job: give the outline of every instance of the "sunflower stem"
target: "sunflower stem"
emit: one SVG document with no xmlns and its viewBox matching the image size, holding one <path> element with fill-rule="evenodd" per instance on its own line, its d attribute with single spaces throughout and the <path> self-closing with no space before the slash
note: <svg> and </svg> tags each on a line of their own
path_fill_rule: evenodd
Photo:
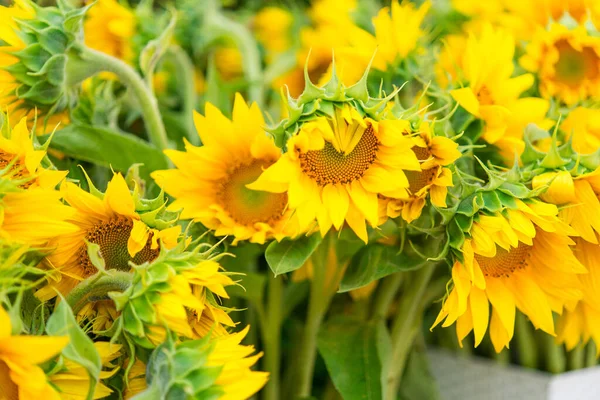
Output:
<svg viewBox="0 0 600 400">
<path fill-rule="evenodd" d="M 538 367 L 538 351 L 532 327 L 528 322 L 524 314 L 517 312 L 515 319 L 515 333 L 517 345 L 519 362 L 521 366 L 534 369 Z"/>
<path fill-rule="evenodd" d="M 541 343 L 545 352 L 546 360 L 545 359 L 546 370 L 554 374 L 564 373 L 566 369 L 566 355 L 564 349 L 562 345 L 557 345 L 553 336 L 549 335 L 544 332 L 540 332 L 541 339 Z"/>
<path fill-rule="evenodd" d="M 385 395 L 384 398 L 390 400 L 396 398 L 407 359 L 416 334 L 419 330 L 418 325 L 421 319 L 421 312 L 423 304 L 423 298 L 435 268 L 436 264 L 428 263 L 420 269 L 416 271 L 405 293 L 401 297 L 396 316 L 393 322 L 391 335 L 392 343 L 392 354 L 386 381 Z"/>
<path fill-rule="evenodd" d="M 404 275 L 402 272 L 397 272 L 383 279 L 374 302 L 373 311 L 373 318 L 376 319 L 381 318 L 386 319 L 388 311 L 401 285 Z"/>
<path fill-rule="evenodd" d="M 276 400 L 280 398 L 280 382 L 281 334 L 282 312 L 282 296 L 283 288 L 282 277 L 271 277 L 268 282 L 268 297 L 267 301 L 268 319 L 263 329 L 263 339 L 265 351 L 265 364 L 266 370 L 270 375 L 269 380 L 264 390 L 264 399 L 269 400 Z"/>
<path fill-rule="evenodd" d="M 585 367 L 592 367 L 596 366 L 598 362 L 597 357 L 597 348 L 595 343 L 594 340 L 590 340 L 587 345 L 586 348 Z"/>
<path fill-rule="evenodd" d="M 130 287 L 132 280 L 132 274 L 127 272 L 117 271 L 111 271 L 111 273 L 100 276 L 94 275 L 82 281 L 67 295 L 65 299 L 76 316 L 87 303 L 102 300 L 109 299 L 108 292 L 122 292 L 126 290 Z"/>
<path fill-rule="evenodd" d="M 182 99 L 183 117 L 185 121 L 187 138 L 193 145 L 199 145 L 200 141 L 195 129 L 193 121 L 193 113 L 196 107 L 197 97 L 195 87 L 192 83 L 195 79 L 194 72 L 194 65 L 185 51 L 180 47 L 176 45 L 171 45 L 167 51 L 166 56 L 172 60 L 176 70 L 178 86 L 179 86 Z"/>
<path fill-rule="evenodd" d="M 117 58 L 84 46 L 77 47 L 77 55 L 70 55 L 66 73 L 69 84 L 73 84 L 77 81 L 81 81 L 100 72 L 111 72 L 117 75 L 120 80 L 131 89 L 137 100 L 151 141 L 157 148 L 163 150 L 168 148 L 168 142 L 165 128 L 161 118 L 157 100 L 153 94 L 151 89 L 136 71 L 130 66 Z"/>
<path fill-rule="evenodd" d="M 294 397 L 310 397 L 312 389 L 313 375 L 317 349 L 317 338 L 318 332 L 335 292 L 342 274 L 343 269 L 342 265 L 332 265 L 328 255 L 330 251 L 335 251 L 335 235 L 331 233 L 323 239 L 321 244 L 311 257 L 313 264 L 313 273 L 310 290 L 308 312 L 302 339 L 296 363 L 296 377 L 292 393 Z M 335 268 L 334 280 L 327 282 L 327 268 Z"/>
<path fill-rule="evenodd" d="M 584 366 L 585 353 L 584 352 L 584 344 L 579 344 L 568 353 L 568 370 L 575 370 L 582 369 Z"/>
</svg>

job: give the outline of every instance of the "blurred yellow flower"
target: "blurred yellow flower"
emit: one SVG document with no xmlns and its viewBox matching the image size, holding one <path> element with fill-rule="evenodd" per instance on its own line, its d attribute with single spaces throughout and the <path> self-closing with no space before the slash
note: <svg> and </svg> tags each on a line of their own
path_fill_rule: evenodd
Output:
<svg viewBox="0 0 600 400">
<path fill-rule="evenodd" d="M 554 97 L 569 105 L 591 98 L 598 98 L 600 94 L 600 38 L 588 34 L 584 27 L 580 27 L 570 30 L 563 25 L 553 24 L 548 31 L 540 29 L 526 49 L 526 54 L 519 59 L 520 64 L 527 70 L 536 73 L 539 79 L 541 95 L 546 98 Z"/>
<path fill-rule="evenodd" d="M 98 0 L 88 11 L 84 26 L 85 44 L 89 47 L 113 56 L 129 63 L 133 63 L 133 53 L 131 39 L 135 33 L 136 23 L 136 18 L 134 12 L 123 6 L 115 0 Z"/>
<path fill-rule="evenodd" d="M 291 44 L 291 28 L 293 24 L 293 15 L 288 11 L 279 7 L 270 6 L 262 9 L 255 15 L 253 22 L 253 28 L 257 38 L 267 51 L 274 53 L 280 53 L 289 49 Z"/>
</svg>

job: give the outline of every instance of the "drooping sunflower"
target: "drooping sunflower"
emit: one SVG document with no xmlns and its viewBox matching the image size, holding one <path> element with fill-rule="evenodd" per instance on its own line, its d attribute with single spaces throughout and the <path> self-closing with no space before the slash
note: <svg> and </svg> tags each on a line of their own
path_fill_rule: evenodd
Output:
<svg viewBox="0 0 600 400">
<path fill-rule="evenodd" d="M 416 136 L 411 137 L 414 144 L 412 149 L 421 164 L 421 171 L 405 171 L 409 182 L 408 199 L 394 199 L 380 198 L 380 206 L 386 207 L 386 211 L 381 213 L 393 218 L 400 216 L 407 222 L 411 222 L 420 216 L 429 194 L 432 204 L 439 207 L 446 207 L 447 188 L 452 185 L 452 173 L 447 166 L 455 162 L 461 155 L 457 143 L 448 138 L 431 134 L 429 123 L 423 121 Z"/>
<path fill-rule="evenodd" d="M 515 312 L 517 308 L 528 317 L 536 328 L 555 335 L 552 311 L 561 313 L 564 308 L 573 309 L 582 295 L 578 275 L 587 273 L 586 268 L 577 260 L 570 247 L 575 243 L 567 235 L 576 233 L 557 218 L 558 210 L 556 206 L 536 200 L 523 201 L 513 198 L 514 206 L 492 215 L 476 214 L 474 219 L 452 268 L 452 279 L 453 287 L 445 300 L 434 326 L 444 321 L 442 326 L 447 327 L 455 323 L 458 337 L 460 342 L 473 330 L 475 335 L 475 346 L 479 345 L 489 327 L 490 337 L 497 353 L 508 346 L 514 332 Z M 492 307 L 490 320 L 490 303 Z"/>
<path fill-rule="evenodd" d="M 409 128 L 409 121 L 394 119 L 375 120 L 361 115 L 352 106 L 335 104 L 332 116 L 320 116 L 302 125 L 298 133 L 290 138 L 286 144 L 288 151 L 274 164 L 265 170 L 255 182 L 248 186 L 253 189 L 288 195 L 290 208 L 294 210 L 302 227 L 317 221 L 323 237 L 333 225 L 338 231 L 346 222 L 363 241 L 367 242 L 366 221 L 372 226 L 379 225 L 378 195 L 383 195 L 390 198 L 407 198 L 410 184 L 404 171 L 420 171 L 420 164 L 412 148 L 412 140 L 402 134 Z"/>
<path fill-rule="evenodd" d="M 88 12 L 84 25 L 85 44 L 91 48 L 95 49 L 127 62 L 132 62 L 133 53 L 131 40 L 135 32 L 136 22 L 135 14 L 129 9 L 125 7 L 115 0 L 98 0 Z"/>
<path fill-rule="evenodd" d="M 30 399 L 43 398 L 49 400 L 59 400 L 60 396 L 50 384 L 44 372 L 38 365 L 47 361 L 59 354 L 69 341 L 68 337 L 29 336 L 17 335 L 12 335 L 12 325 L 8 313 L 0 305 L 0 399 Z"/>
<path fill-rule="evenodd" d="M 467 39 L 455 38 L 447 43 L 441 55 L 438 75 L 443 76 L 442 82 L 447 81 L 455 88 L 450 91 L 451 96 L 468 112 L 485 123 L 482 138 L 487 142 L 500 148 L 502 155 L 512 163 L 515 153 L 520 154 L 524 149 L 523 130 L 528 123 L 543 124 L 549 105 L 548 100 L 537 98 L 520 98 L 521 94 L 533 85 L 534 81 L 532 74 L 525 74 L 513 77 L 514 67 L 513 60 L 515 49 L 514 38 L 509 33 L 486 24 L 478 35 L 470 35 Z"/>
<path fill-rule="evenodd" d="M 588 34 L 586 29 L 582 26 L 570 30 L 561 24 L 553 24 L 549 30 L 539 29 L 526 49 L 526 54 L 519 59 L 521 66 L 527 70 L 537 74 L 540 82 L 540 92 L 545 98 L 554 97 L 568 105 L 571 105 L 583 100 L 600 95 L 600 38 Z"/>
<path fill-rule="evenodd" d="M 180 226 L 155 228 L 148 225 L 155 223 L 156 209 L 141 211 L 136 211 L 136 200 L 121 173 L 116 173 L 110 181 L 104 194 L 93 188 L 90 194 L 73 183 L 65 182 L 60 189 L 66 202 L 75 210 L 75 215 L 68 219 L 77 227 L 75 232 L 56 236 L 50 244 L 54 249 L 47 262 L 59 275 L 55 278 L 51 278 L 48 286 L 39 290 L 36 294 L 40 299 L 46 300 L 55 296 L 57 290 L 65 295 L 80 281 L 98 272 L 88 255 L 87 242 L 98 244 L 100 253 L 105 263 L 105 268 L 126 271 L 130 270 L 129 261 L 138 264 L 153 260 L 159 255 L 161 245 L 169 248 L 175 245 L 180 232 Z"/>
<path fill-rule="evenodd" d="M 195 124 L 204 145 L 199 148 L 186 142 L 186 152 L 170 150 L 165 152 L 178 169 L 157 171 L 152 174 L 158 185 L 176 199 L 169 208 L 182 210 L 181 219 L 193 219 L 214 230 L 217 236 L 234 235 L 234 243 L 243 240 L 260 243 L 273 238 L 280 240 L 285 236 L 293 237 L 301 232 L 294 217 L 287 207 L 288 197 L 286 193 L 273 193 L 250 189 L 246 186 L 256 180 L 263 170 L 274 164 L 282 154 L 264 130 L 264 119 L 256 104 L 248 107 L 241 96 L 237 95 L 235 100 L 232 120 L 227 119 L 218 109 L 210 104 L 206 104 L 206 116 L 195 114 Z"/>
<path fill-rule="evenodd" d="M 90 379 L 89 374 L 85 367 L 75 362 L 65 358 L 62 368 L 57 372 L 49 376 L 49 380 L 56 388 L 60 395 L 60 399 L 65 400 L 86 400 L 90 387 Z M 94 346 L 100 358 L 101 364 L 104 368 L 99 375 L 100 380 L 108 379 L 118 372 L 119 368 L 111 364 L 112 361 L 118 358 L 121 354 L 122 345 L 108 342 L 94 342 Z M 92 399 L 98 399 L 105 398 L 113 392 L 110 388 L 100 381 L 96 386 Z M 108 370 L 105 368 L 113 368 Z"/>
</svg>

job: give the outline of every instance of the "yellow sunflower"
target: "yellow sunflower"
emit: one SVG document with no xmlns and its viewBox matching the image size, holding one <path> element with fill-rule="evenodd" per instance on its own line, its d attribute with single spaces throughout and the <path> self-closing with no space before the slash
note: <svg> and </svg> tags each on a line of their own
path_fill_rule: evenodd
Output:
<svg viewBox="0 0 600 400">
<path fill-rule="evenodd" d="M 445 137 L 431 135 L 429 123 L 423 121 L 417 135 L 411 138 L 414 144 L 412 150 L 421 163 L 421 171 L 407 171 L 406 175 L 409 182 L 408 199 L 399 199 L 395 200 L 380 198 L 380 206 L 386 207 L 386 211 L 379 213 L 394 218 L 400 216 L 407 222 L 411 222 L 420 216 L 429 194 L 432 204 L 438 207 L 446 207 L 447 187 L 453 186 L 451 170 L 445 167 L 455 162 L 461 155 L 457 143 Z"/>
<path fill-rule="evenodd" d="M 216 67 L 220 75 L 225 81 L 229 81 L 243 77 L 243 59 L 242 54 L 235 44 L 230 43 L 219 46 L 214 53 L 214 58 Z"/>
<path fill-rule="evenodd" d="M 554 24 L 547 30 L 540 29 L 526 49 L 526 54 L 519 59 L 521 66 L 527 70 L 535 73 L 539 76 L 541 94 L 545 97 L 554 97 L 569 105 L 574 104 L 585 99 L 598 97 L 600 93 L 600 38 L 588 34 L 585 28 L 581 26 L 571 30 L 562 25 Z"/>
<path fill-rule="evenodd" d="M 44 372 L 38 365 L 47 361 L 59 354 L 69 341 L 69 337 L 28 336 L 12 335 L 12 325 L 8 314 L 0 305 L 0 399 L 32 399 L 57 400 L 61 398 L 55 390 L 49 383 Z"/>
<path fill-rule="evenodd" d="M 557 218 L 558 209 L 553 205 L 533 200 L 527 203 L 515 198 L 516 207 L 494 215 L 479 215 L 474 221 L 470 230 L 470 238 L 466 239 L 462 247 L 461 258 L 456 260 L 452 269 L 452 279 L 453 287 L 445 300 L 434 326 L 444 321 L 442 326 L 447 327 L 456 322 L 456 330 L 460 342 L 473 330 L 475 335 L 475 346 L 480 344 L 489 326 L 491 340 L 497 353 L 508 346 L 513 334 L 516 307 L 528 317 L 535 327 L 554 336 L 553 312 L 561 313 L 565 307 L 572 310 L 582 295 L 578 275 L 586 273 L 586 269 L 573 254 L 570 246 L 575 243 L 567 235 L 576 233 Z M 490 321 L 490 303 L 492 308 Z"/>
<path fill-rule="evenodd" d="M 254 371 L 251 368 L 263 354 L 261 353 L 252 355 L 255 351 L 254 346 L 246 346 L 240 344 L 247 334 L 249 330 L 249 325 L 244 330 L 229 335 L 216 338 L 211 341 L 209 345 L 214 346 L 208 358 L 207 363 L 208 366 L 218 366 L 222 367 L 221 371 L 215 383 L 224 393 L 219 398 L 219 400 L 236 400 L 249 398 L 260 390 L 267 382 L 269 376 L 268 372 Z"/>
<path fill-rule="evenodd" d="M 267 51 L 274 53 L 280 53 L 289 49 L 291 45 L 291 28 L 294 22 L 292 13 L 280 7 L 269 6 L 260 10 L 255 16 L 253 22 L 253 29 L 257 38 Z"/>
<path fill-rule="evenodd" d="M 288 150 L 277 162 L 265 170 L 255 182 L 247 187 L 287 195 L 290 207 L 298 217 L 301 226 L 310 226 L 316 219 L 323 237 L 333 227 L 339 231 L 346 222 L 363 241 L 367 242 L 366 221 L 372 226 L 377 226 L 379 222 L 378 196 L 383 195 L 395 199 L 408 197 L 409 182 L 404 170 L 420 171 L 420 163 L 412 150 L 412 140 L 402 134 L 410 127 L 409 121 L 392 119 L 377 121 L 370 118 L 364 118 L 350 105 L 335 106 L 334 116 L 330 117 L 322 116 L 303 124 L 297 134 L 289 139 L 286 146 Z"/>
<path fill-rule="evenodd" d="M 125 389 L 123 393 L 124 399 L 129 399 L 133 397 L 137 394 L 143 391 L 147 388 L 146 375 L 146 366 L 143 362 L 138 359 L 136 359 L 132 367 L 129 372 L 128 377 L 128 384 Z"/>
<path fill-rule="evenodd" d="M 135 33 L 136 21 L 135 14 L 129 9 L 123 6 L 115 0 L 99 0 L 88 10 L 84 26 L 85 44 L 91 48 L 95 49 L 127 62 L 132 62 L 133 54 L 131 39 Z"/>
<path fill-rule="evenodd" d="M 106 192 L 103 196 L 90 194 L 71 182 L 66 182 L 61 186 L 61 191 L 67 203 L 74 209 L 75 214 L 68 220 L 78 227 L 75 232 L 56 236 L 50 244 L 55 250 L 48 258 L 49 263 L 60 275 L 56 278 L 51 278 L 48 286 L 39 290 L 36 294 L 40 299 L 46 300 L 55 296 L 56 290 L 65 295 L 80 281 L 96 273 L 96 268 L 89 259 L 86 242 L 98 244 L 107 269 L 130 271 L 129 261 L 138 264 L 153 260 L 158 256 L 161 244 L 169 249 L 175 245 L 180 232 L 180 226 L 159 230 L 150 228 L 144 220 L 144 215 L 137 212 L 133 196 L 121 174 L 117 172 L 108 184 Z"/>
<path fill-rule="evenodd" d="M 176 199 L 170 207 L 174 210 L 182 209 L 181 218 L 197 220 L 210 229 L 214 229 L 217 236 L 234 235 L 234 244 L 243 239 L 260 244 L 272 238 L 279 240 L 287 236 L 293 237 L 300 233 L 297 222 L 287 207 L 288 199 L 286 193 L 272 193 L 248 189 L 246 185 L 257 179 L 263 170 L 276 162 L 282 154 L 264 130 L 264 119 L 257 105 L 248 106 L 238 93 L 235 100 L 232 120 L 226 119 L 218 109 L 210 104 L 206 104 L 206 117 L 196 113 L 194 121 L 204 146 L 196 147 L 186 142 L 186 152 L 170 150 L 165 152 L 178 169 L 157 171 L 152 174 L 158 185 Z"/>
<path fill-rule="evenodd" d="M 60 399 L 65 400 L 86 400 L 90 385 L 90 379 L 89 374 L 85 367 L 77 363 L 65 358 L 62 368 L 57 373 L 53 374 L 49 377 L 50 382 L 55 386 L 60 394 Z M 98 353 L 103 367 L 113 368 L 110 370 L 102 370 L 99 375 L 100 380 L 108 379 L 118 372 L 119 367 L 112 365 L 111 362 L 121 356 L 121 351 L 122 345 L 108 342 L 94 342 L 94 346 Z M 101 382 L 96 385 L 93 397 L 94 400 L 104 398 L 110 395 L 113 391 Z"/>
<path fill-rule="evenodd" d="M 598 296 L 598 282 L 600 282 L 600 248 L 597 244 L 593 244 L 581 239 L 576 239 L 576 245 L 574 249 L 574 254 L 588 270 L 590 273 L 579 276 L 583 293 L 583 298 L 573 310 L 566 310 L 559 319 L 557 325 L 557 341 L 565 344 L 568 350 L 571 350 L 581 343 L 585 344 L 591 339 L 597 344 L 597 355 L 600 355 L 600 311 L 600 302 Z"/>
<path fill-rule="evenodd" d="M 560 129 L 566 133 L 566 138 L 571 140 L 572 147 L 577 152 L 583 154 L 588 154 L 593 153 L 600 148 L 600 109 L 594 109 L 583 107 L 578 107 L 569 112 L 569 113 L 560 126 Z"/>
<path fill-rule="evenodd" d="M 380 70 L 386 70 L 389 65 L 394 65 L 397 61 L 405 58 L 417 49 L 419 44 L 419 40 L 423 38 L 425 34 L 421 27 L 423 21 L 431 6 L 431 1 L 424 1 L 418 9 L 412 2 L 403 2 L 400 4 L 397 0 L 391 2 L 391 8 L 385 7 L 380 10 L 377 16 L 373 18 L 373 24 L 375 28 L 375 38 L 377 49 L 377 53 L 373 63 L 373 67 Z M 369 49 L 372 53 L 368 57 L 370 58 L 375 48 L 373 47 Z"/>
<path fill-rule="evenodd" d="M 514 38 L 505 31 L 493 29 L 488 23 L 479 35 L 470 35 L 463 44 L 458 38 L 448 42 L 440 58 L 442 64 L 437 67 L 445 71 L 445 80 L 452 82 L 454 87 L 465 86 L 450 91 L 451 96 L 468 112 L 485 123 L 482 137 L 486 142 L 498 146 L 506 159 L 513 162 L 515 153 L 520 154 L 524 149 L 523 130 L 528 123 L 542 124 L 549 107 L 548 100 L 536 98 L 518 98 L 522 93 L 533 85 L 534 81 L 532 74 L 525 74 L 513 77 L 514 67 L 513 60 L 515 49 Z"/>
</svg>

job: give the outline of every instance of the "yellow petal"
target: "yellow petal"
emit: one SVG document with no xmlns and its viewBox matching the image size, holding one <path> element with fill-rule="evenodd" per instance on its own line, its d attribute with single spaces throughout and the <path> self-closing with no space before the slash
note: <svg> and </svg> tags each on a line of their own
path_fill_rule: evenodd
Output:
<svg viewBox="0 0 600 400">
<path fill-rule="evenodd" d="M 470 87 L 468 87 L 449 91 L 451 95 L 466 111 L 475 116 L 480 117 L 480 105 L 476 95 Z"/>
<path fill-rule="evenodd" d="M 116 173 L 108 184 L 104 199 L 104 202 L 115 212 L 120 215 L 134 217 L 136 216 L 134 202 L 130 191 L 123 177 L 120 173 Z"/>
</svg>

